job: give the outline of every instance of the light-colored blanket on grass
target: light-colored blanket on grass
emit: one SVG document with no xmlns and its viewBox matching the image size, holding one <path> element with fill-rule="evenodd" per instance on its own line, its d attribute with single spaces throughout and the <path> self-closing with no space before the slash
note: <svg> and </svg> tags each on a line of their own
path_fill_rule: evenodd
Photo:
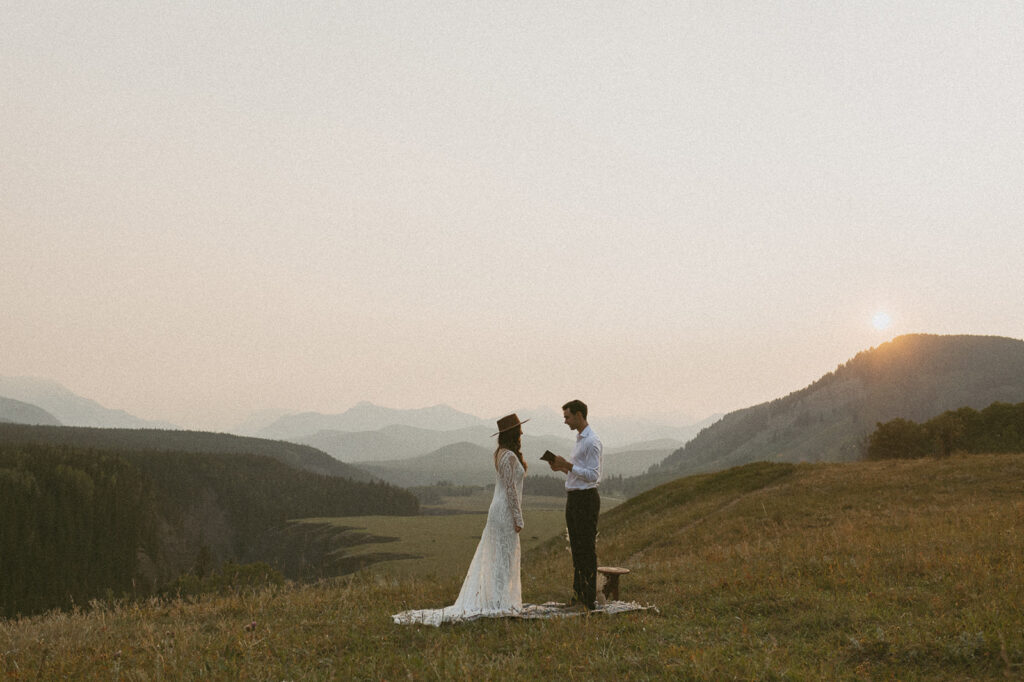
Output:
<svg viewBox="0 0 1024 682">
<path fill-rule="evenodd" d="M 567 607 L 567 605 L 559 602 L 547 602 L 539 605 L 531 604 L 524 604 L 522 612 L 513 617 L 528 619 L 540 618 L 544 619 L 585 615 L 587 611 Z M 591 614 L 601 613 L 610 614 L 649 610 L 659 613 L 657 608 L 652 605 L 643 605 L 637 602 L 611 601 L 598 604 L 596 609 L 592 610 Z"/>
<path fill-rule="evenodd" d="M 541 604 L 523 604 L 522 609 L 511 612 L 503 612 L 469 615 L 444 622 L 467 622 L 483 618 L 551 619 L 556 618 L 582 616 L 588 613 L 584 610 L 577 607 L 568 607 L 565 603 L 555 602 L 548 602 Z M 591 614 L 615 614 L 649 610 L 659 613 L 658 609 L 652 605 L 643 605 L 637 602 L 611 601 L 598 604 L 597 608 L 589 612 Z M 408 611 L 392 616 L 396 624 L 419 624 L 441 625 L 440 619 L 436 622 L 428 622 L 420 617 L 421 611 Z"/>
</svg>

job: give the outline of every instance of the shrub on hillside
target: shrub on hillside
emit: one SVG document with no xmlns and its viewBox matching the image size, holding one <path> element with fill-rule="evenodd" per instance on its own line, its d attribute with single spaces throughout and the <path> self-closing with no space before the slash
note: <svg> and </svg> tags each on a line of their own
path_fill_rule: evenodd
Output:
<svg viewBox="0 0 1024 682">
<path fill-rule="evenodd" d="M 866 457 L 871 460 L 916 458 L 930 456 L 947 456 L 955 452 L 975 453 L 1005 453 L 1024 452 L 1024 403 L 1012 404 L 996 402 L 980 411 L 967 407 L 945 412 L 922 424 L 903 419 L 897 419 L 877 424 L 877 428 L 868 438 Z"/>
</svg>

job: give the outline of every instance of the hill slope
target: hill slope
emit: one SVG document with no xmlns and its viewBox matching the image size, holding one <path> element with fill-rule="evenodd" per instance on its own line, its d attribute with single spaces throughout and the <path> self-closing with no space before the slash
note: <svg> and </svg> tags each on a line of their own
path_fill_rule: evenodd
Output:
<svg viewBox="0 0 1024 682">
<path fill-rule="evenodd" d="M 140 429 L 111 429 L 76 427 L 53 427 L 0 424 L 0 443 L 30 443 L 73 446 L 93 449 L 159 452 L 164 451 L 216 454 L 252 454 L 270 457 L 294 468 L 317 474 L 349 478 L 358 481 L 369 481 L 372 477 L 361 469 L 345 464 L 314 448 L 287 442 L 205 432 Z"/>
<path fill-rule="evenodd" d="M 321 516 L 417 514 L 419 505 L 410 493 L 389 485 L 312 473 L 260 454 L 227 452 L 209 453 L 119 448 L 104 450 L 90 444 L 32 439 L 38 432 L 67 433 L 59 427 L 0 427 L 0 521 L 0 617 L 84 603 L 104 593 L 145 595 L 195 566 L 215 566 L 224 560 L 263 561 L 292 571 L 289 577 L 330 574 L 337 567 L 326 555 L 336 547 L 323 547 L 303 529 L 286 524 L 290 519 Z"/>
<path fill-rule="evenodd" d="M 0 377 L 0 396 L 26 402 L 44 409 L 65 425 L 110 428 L 176 428 L 172 424 L 144 420 L 122 410 L 109 409 L 95 401 L 78 395 L 56 382 L 50 380 L 27 377 Z"/>
<path fill-rule="evenodd" d="M 878 424 L 898 417 L 921 422 L 945 411 L 965 406 L 980 409 L 996 401 L 1015 403 L 1024 401 L 1024 341 L 1000 337 L 966 336 L 907 335 L 860 354 L 804 389 L 777 400 L 729 413 L 652 469 L 656 473 L 648 481 L 648 485 L 676 476 L 720 470 L 754 461 L 850 461 L 862 458 L 865 438 Z"/>
<path fill-rule="evenodd" d="M 8 398 L 0 397 L 0 423 L 11 423 L 41 425 L 60 425 L 60 421 L 43 409 L 31 404 Z"/>
</svg>

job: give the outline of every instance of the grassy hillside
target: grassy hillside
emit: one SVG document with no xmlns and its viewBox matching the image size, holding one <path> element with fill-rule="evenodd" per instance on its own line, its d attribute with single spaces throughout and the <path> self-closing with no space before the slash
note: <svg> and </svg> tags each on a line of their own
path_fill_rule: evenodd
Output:
<svg viewBox="0 0 1024 682">
<path fill-rule="evenodd" d="M 728 414 L 663 461 L 647 480 L 636 482 L 639 490 L 678 476 L 715 471 L 755 461 L 852 461 L 862 458 L 867 437 L 879 423 L 898 418 L 922 421 L 945 411 L 967 406 L 980 409 L 996 401 L 1015 403 L 1024 400 L 1024 341 L 998 337 L 974 336 L 944 336 L 918 334 L 898 337 L 890 342 L 862 353 L 807 387 L 785 397 Z"/>
<path fill-rule="evenodd" d="M 187 602 L 97 606 L 95 610 L 0 622 L 0 671 L 10 679 L 71 677 L 77 679 L 642 679 L 918 679 L 943 680 L 1020 678 L 1024 667 L 1024 455 L 981 455 L 943 459 L 827 464 L 759 464 L 674 481 L 616 507 L 602 517 L 598 560 L 631 568 L 622 585 L 622 597 L 658 605 L 655 612 L 546 621 L 482 621 L 437 629 L 393 625 L 388 614 L 412 607 L 440 606 L 454 601 L 461 581 L 447 576 L 398 577 L 373 571 L 311 585 L 241 592 Z M 524 557 L 523 588 L 527 601 L 564 600 L 569 582 L 569 557 L 560 538 Z"/>
</svg>

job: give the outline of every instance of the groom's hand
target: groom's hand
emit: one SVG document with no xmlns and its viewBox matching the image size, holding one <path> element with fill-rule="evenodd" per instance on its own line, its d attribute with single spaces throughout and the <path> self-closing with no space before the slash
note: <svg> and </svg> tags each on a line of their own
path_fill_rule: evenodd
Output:
<svg viewBox="0 0 1024 682">
<path fill-rule="evenodd" d="M 556 455 L 553 460 L 549 462 L 550 468 L 554 471 L 560 471 L 568 474 L 572 468 L 570 463 L 562 457 Z"/>
<path fill-rule="evenodd" d="M 517 525 L 514 525 L 514 529 L 516 533 L 519 533 L 522 529 L 522 527 Z"/>
</svg>

